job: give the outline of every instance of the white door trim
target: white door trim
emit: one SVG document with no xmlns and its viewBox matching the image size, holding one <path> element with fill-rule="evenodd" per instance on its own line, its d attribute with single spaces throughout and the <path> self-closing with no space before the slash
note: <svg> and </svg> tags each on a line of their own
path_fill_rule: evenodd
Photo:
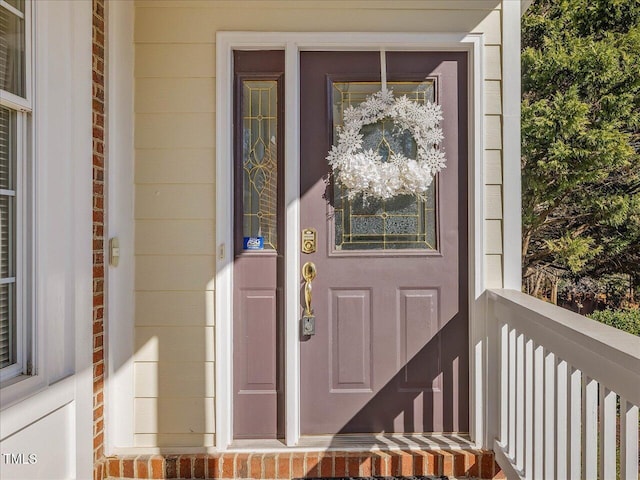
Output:
<svg viewBox="0 0 640 480">
<path fill-rule="evenodd" d="M 469 53 L 469 208 L 470 344 L 474 346 L 481 333 L 475 330 L 475 302 L 484 288 L 482 260 L 483 256 L 482 179 L 481 173 L 483 153 L 482 34 L 452 33 L 438 33 L 270 32 L 217 32 L 216 39 L 216 234 L 217 255 L 215 297 L 216 339 L 215 346 L 216 386 L 216 447 L 218 451 L 225 451 L 233 440 L 233 336 L 233 179 L 232 175 L 233 147 L 232 97 L 233 85 L 233 49 L 255 50 L 276 49 L 285 50 L 285 185 L 284 192 L 286 209 L 285 216 L 286 245 L 285 249 L 285 291 L 298 291 L 300 266 L 298 251 L 300 242 L 299 199 L 299 53 L 306 50 L 362 50 L 465 51 Z M 300 383 L 298 325 L 299 308 L 297 295 L 285 295 L 285 441 L 288 446 L 297 445 L 300 437 Z M 481 407 L 473 385 L 478 378 L 475 349 L 470 350 L 471 407 L 470 418 L 473 439 L 478 417 L 474 411 Z"/>
</svg>

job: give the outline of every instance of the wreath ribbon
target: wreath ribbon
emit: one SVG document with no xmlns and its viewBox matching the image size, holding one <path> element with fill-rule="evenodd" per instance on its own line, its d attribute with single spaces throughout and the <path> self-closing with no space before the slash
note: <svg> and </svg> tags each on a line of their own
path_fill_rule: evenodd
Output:
<svg viewBox="0 0 640 480">
<path fill-rule="evenodd" d="M 387 83 L 386 60 L 386 52 L 384 48 L 380 48 L 380 59 L 381 81 L 381 90 L 386 92 L 387 88 Z"/>
</svg>

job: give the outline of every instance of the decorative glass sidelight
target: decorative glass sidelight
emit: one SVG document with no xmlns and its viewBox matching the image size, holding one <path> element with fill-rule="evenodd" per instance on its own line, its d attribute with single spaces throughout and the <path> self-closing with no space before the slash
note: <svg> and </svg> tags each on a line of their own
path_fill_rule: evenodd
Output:
<svg viewBox="0 0 640 480">
<path fill-rule="evenodd" d="M 262 238 L 262 247 L 255 249 L 277 250 L 277 226 L 278 152 L 277 138 L 278 120 L 278 80 L 242 80 L 242 156 L 243 190 L 243 211 L 242 216 L 243 234 L 245 238 Z"/>
<path fill-rule="evenodd" d="M 335 250 L 393 250 L 410 249 L 437 250 L 436 209 L 437 178 L 421 199 L 411 195 L 400 195 L 388 200 L 382 200 L 370 198 L 364 200 L 360 197 L 349 200 L 339 185 L 334 185 L 334 206 Z M 409 131 L 399 135 L 391 121 L 383 120 L 373 124 L 364 126 L 360 132 L 364 134 L 363 150 L 373 149 L 385 160 L 395 153 L 400 153 L 406 156 L 415 157 L 416 145 Z M 343 113 L 350 105 L 355 107 L 364 101 L 366 97 L 380 90 L 381 86 L 380 82 L 334 82 L 332 86 L 333 134 L 337 137 L 337 130 L 343 123 Z M 435 81 L 431 79 L 423 81 L 387 82 L 388 88 L 393 91 L 395 97 L 406 95 L 408 99 L 418 103 L 435 102 Z"/>
</svg>

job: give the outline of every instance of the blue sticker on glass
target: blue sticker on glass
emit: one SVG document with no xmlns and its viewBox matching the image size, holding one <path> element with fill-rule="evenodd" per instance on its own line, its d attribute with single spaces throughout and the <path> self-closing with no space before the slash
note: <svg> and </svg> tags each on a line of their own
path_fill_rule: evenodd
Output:
<svg viewBox="0 0 640 480">
<path fill-rule="evenodd" d="M 264 237 L 259 236 L 257 237 L 244 237 L 243 242 L 243 248 L 246 250 L 264 250 Z"/>
</svg>

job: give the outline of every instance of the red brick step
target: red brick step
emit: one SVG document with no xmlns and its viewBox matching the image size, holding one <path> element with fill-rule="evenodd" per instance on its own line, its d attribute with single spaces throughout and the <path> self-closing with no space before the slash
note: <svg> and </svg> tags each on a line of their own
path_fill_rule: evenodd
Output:
<svg viewBox="0 0 640 480">
<path fill-rule="evenodd" d="M 456 478 L 497 479 L 505 478 L 499 467 L 495 462 L 493 452 L 482 450 L 376 450 L 359 452 L 331 451 L 302 451 L 259 453 L 227 453 L 206 455 L 187 454 L 175 455 L 149 455 L 110 457 L 104 460 L 95 471 L 95 480 L 138 479 L 241 479 L 272 480 L 312 477 L 339 478 L 344 477 L 397 476 L 451 476 Z"/>
</svg>

